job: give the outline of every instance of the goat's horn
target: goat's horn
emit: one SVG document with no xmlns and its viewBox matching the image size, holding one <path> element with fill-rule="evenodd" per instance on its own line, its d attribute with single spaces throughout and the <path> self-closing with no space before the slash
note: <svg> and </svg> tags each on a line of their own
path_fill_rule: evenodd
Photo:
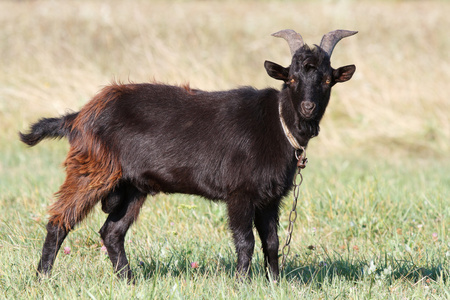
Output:
<svg viewBox="0 0 450 300">
<path fill-rule="evenodd" d="M 355 34 L 359 32 L 357 31 L 341 30 L 336 30 L 328 33 L 324 35 L 321 41 L 320 46 L 324 51 L 328 53 L 330 57 L 332 53 L 335 46 L 340 40 L 344 38 Z"/>
<path fill-rule="evenodd" d="M 289 29 L 285 29 L 272 34 L 272 36 L 277 37 L 279 37 L 283 38 L 288 42 L 292 56 L 294 55 L 296 51 L 304 45 L 303 39 L 301 35 L 293 30 Z"/>
</svg>

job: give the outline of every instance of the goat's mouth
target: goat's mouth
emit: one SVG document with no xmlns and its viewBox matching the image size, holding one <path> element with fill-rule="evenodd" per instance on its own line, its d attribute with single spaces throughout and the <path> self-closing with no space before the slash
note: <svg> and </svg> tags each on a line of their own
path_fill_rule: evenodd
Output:
<svg viewBox="0 0 450 300">
<path fill-rule="evenodd" d="M 308 112 L 300 111 L 300 115 L 302 118 L 303 119 L 307 121 L 314 119 L 315 115 L 316 114 L 312 111 Z"/>
</svg>

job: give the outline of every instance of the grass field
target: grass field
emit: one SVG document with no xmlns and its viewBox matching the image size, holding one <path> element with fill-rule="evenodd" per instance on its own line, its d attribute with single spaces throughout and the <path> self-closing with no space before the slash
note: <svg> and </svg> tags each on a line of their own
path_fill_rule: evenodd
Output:
<svg viewBox="0 0 450 300">
<path fill-rule="evenodd" d="M 448 33 L 450 2 L 439 1 L 105 1 L 0 1 L 0 208 L 0 298 L 173 299 L 450 299 L 450 293 L 450 141 L 450 104 L 447 84 L 450 80 L 450 37 Z M 271 32 L 290 27 L 300 32 L 308 44 L 319 43 L 322 34 L 337 28 L 359 30 L 358 35 L 340 42 L 333 53 L 332 66 L 355 64 L 358 69 L 352 81 L 335 87 L 318 137 L 311 141 L 308 150 L 309 164 L 305 170 L 290 256 L 282 280 L 270 284 L 264 277 L 262 252 L 258 240 L 252 265 L 251 282 L 240 284 L 234 280 L 235 258 L 224 205 L 185 195 L 160 195 L 148 199 L 137 223 L 127 234 L 126 248 L 137 280 L 133 287 L 116 279 L 97 232 L 107 217 L 98 209 L 69 235 L 63 245 L 69 253 L 59 252 L 51 277 L 38 281 L 35 272 L 45 234 L 46 210 L 65 175 L 61 165 L 68 148 L 67 141 L 46 141 L 34 148 L 28 148 L 18 142 L 17 133 L 41 117 L 58 115 L 70 110 L 77 110 L 103 86 L 114 80 L 139 82 L 155 80 L 172 84 L 189 83 L 194 89 L 219 90 L 243 85 L 279 87 L 279 83 L 267 76 L 263 67 L 264 59 L 289 65 L 289 49 L 284 41 L 270 37 Z M 281 216 L 280 238 L 284 240 L 291 198 L 287 197 Z"/>
</svg>

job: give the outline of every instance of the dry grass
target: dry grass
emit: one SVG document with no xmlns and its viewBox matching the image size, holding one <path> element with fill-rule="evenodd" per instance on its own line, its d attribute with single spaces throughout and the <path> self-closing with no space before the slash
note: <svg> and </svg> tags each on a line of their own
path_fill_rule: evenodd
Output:
<svg viewBox="0 0 450 300">
<path fill-rule="evenodd" d="M 0 123 L 10 137 L 40 116 L 62 113 L 69 109 L 76 110 L 90 99 L 99 88 L 114 79 L 139 82 L 153 80 L 176 84 L 189 82 L 194 87 L 209 90 L 226 89 L 242 85 L 251 85 L 261 88 L 268 86 L 278 87 L 279 83 L 266 76 L 262 63 L 267 59 L 288 65 L 290 56 L 284 41 L 270 37 L 271 32 L 284 28 L 293 28 L 299 31 L 310 44 L 319 42 L 322 34 L 336 28 L 358 30 L 359 34 L 340 43 L 334 54 L 333 66 L 356 63 L 358 72 L 351 81 L 335 88 L 331 103 L 323 122 L 321 135 L 311 145 L 317 153 L 329 153 L 331 148 L 346 152 L 350 148 L 359 153 L 416 153 L 443 157 L 450 152 L 450 104 L 447 84 L 450 80 L 450 37 L 448 33 L 450 3 L 443 1 L 359 1 L 319 2 L 195 1 L 168 3 L 164 2 L 128 1 L 13 1 L 0 3 L 0 54 Z"/>
</svg>

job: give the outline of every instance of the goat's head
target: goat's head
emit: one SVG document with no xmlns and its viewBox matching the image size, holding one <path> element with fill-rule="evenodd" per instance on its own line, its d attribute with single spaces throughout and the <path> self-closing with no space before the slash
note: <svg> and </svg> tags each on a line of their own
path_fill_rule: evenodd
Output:
<svg viewBox="0 0 450 300">
<path fill-rule="evenodd" d="M 273 36 L 284 38 L 289 44 L 292 56 L 292 61 L 290 66 L 286 68 L 267 60 L 264 65 L 268 74 L 273 78 L 284 81 L 286 90 L 287 89 L 294 107 L 300 114 L 301 119 L 306 121 L 313 120 L 319 121 L 324 113 L 330 97 L 331 87 L 340 82 L 344 82 L 350 79 L 355 71 L 355 65 L 350 65 L 334 69 L 331 67 L 330 58 L 335 45 L 343 38 L 356 34 L 356 31 L 338 30 L 330 32 L 323 36 L 320 46 L 310 47 L 304 43 L 301 35 L 292 30 L 288 29 L 273 34 Z"/>
</svg>

